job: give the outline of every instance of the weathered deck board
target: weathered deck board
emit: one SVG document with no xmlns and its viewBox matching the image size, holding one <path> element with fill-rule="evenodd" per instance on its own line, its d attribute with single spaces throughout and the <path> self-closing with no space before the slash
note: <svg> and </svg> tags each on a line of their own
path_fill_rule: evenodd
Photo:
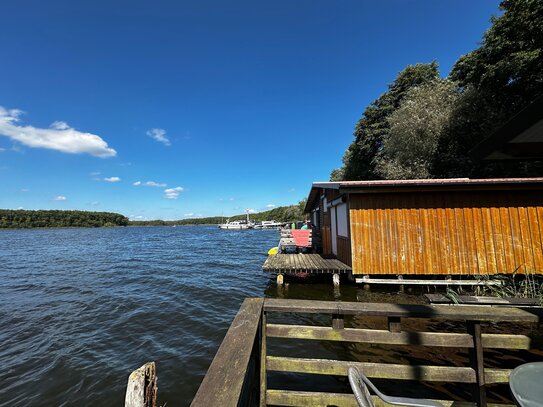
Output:
<svg viewBox="0 0 543 407">
<path fill-rule="evenodd" d="M 291 273 L 295 272 L 322 273 L 345 273 L 351 271 L 351 267 L 336 259 L 325 259 L 318 254 L 279 254 L 269 256 L 262 267 L 263 271 L 276 272 L 280 272 Z"/>
<path fill-rule="evenodd" d="M 190 406 L 236 406 L 242 398 L 246 382 L 247 370 L 258 331 L 262 309 L 263 299 L 259 298 L 246 298 L 242 304 L 212 362 Z"/>
<path fill-rule="evenodd" d="M 268 298 L 264 300 L 264 311 L 274 312 L 319 313 L 351 315 L 362 314 L 376 316 L 423 318 L 459 320 L 489 321 L 502 322 L 506 321 L 515 322 L 539 322 L 538 315 L 517 308 L 458 305 L 453 306 L 447 305 L 396 304 L 384 303 L 364 303 L 333 301 L 301 300 L 291 299 L 287 300 Z"/>
</svg>

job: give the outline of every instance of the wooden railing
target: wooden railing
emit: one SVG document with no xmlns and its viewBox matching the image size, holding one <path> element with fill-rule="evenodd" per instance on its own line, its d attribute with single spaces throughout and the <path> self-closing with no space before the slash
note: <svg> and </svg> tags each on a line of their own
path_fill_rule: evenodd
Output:
<svg viewBox="0 0 543 407">
<path fill-rule="evenodd" d="M 345 393 L 328 393 L 317 391 L 294 391 L 268 388 L 267 383 L 268 372 L 281 372 L 325 375 L 346 376 L 349 367 L 357 366 L 370 378 L 384 379 L 467 383 L 472 385 L 473 401 L 482 406 L 486 405 L 486 384 L 507 383 L 511 369 L 484 367 L 484 348 L 522 350 L 531 349 L 533 344 L 527 335 L 481 332 L 481 324 L 488 322 L 536 323 L 539 319 L 534 313 L 514 308 L 498 308 L 475 306 L 455 306 L 410 305 L 297 300 L 265 299 L 246 299 L 242 305 L 215 357 L 191 405 L 206 407 L 215 406 L 264 405 L 302 406 L 319 405 L 356 406 L 354 395 Z M 469 350 L 469 366 L 410 365 L 276 356 L 268 354 L 268 338 L 282 338 L 309 341 L 333 341 L 401 346 L 414 345 L 443 348 L 465 348 Z M 410 319 L 424 319 L 465 322 L 466 331 L 462 333 L 403 331 L 402 326 Z M 271 323 L 267 320 L 279 314 L 329 314 L 330 326 L 313 326 Z M 382 317 L 386 319 L 388 329 L 371 329 L 345 328 L 344 316 Z M 453 400 L 439 400 L 445 405 L 451 405 Z"/>
</svg>

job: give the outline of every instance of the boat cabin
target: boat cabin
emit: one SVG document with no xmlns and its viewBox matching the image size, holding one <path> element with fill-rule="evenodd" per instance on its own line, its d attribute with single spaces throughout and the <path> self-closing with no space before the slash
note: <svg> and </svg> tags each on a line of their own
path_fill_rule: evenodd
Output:
<svg viewBox="0 0 543 407">
<path fill-rule="evenodd" d="M 440 276 L 482 276 L 499 274 L 526 273 L 543 274 L 543 178 L 503 179 L 465 179 L 454 179 L 319 182 L 313 183 L 306 205 L 305 210 L 314 226 L 315 241 L 320 242 L 317 250 L 323 254 L 333 256 L 351 267 L 355 281 L 360 282 L 371 277 Z"/>
</svg>

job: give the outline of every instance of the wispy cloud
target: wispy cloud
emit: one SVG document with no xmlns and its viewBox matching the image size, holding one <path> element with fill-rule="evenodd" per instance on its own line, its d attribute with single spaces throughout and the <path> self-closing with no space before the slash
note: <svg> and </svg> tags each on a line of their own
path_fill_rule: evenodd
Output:
<svg viewBox="0 0 543 407">
<path fill-rule="evenodd" d="M 246 209 L 245 211 L 248 213 L 256 213 L 257 211 L 253 209 Z"/>
<path fill-rule="evenodd" d="M 97 176 L 101 174 L 99 171 L 93 171 L 95 172 L 91 172 L 90 175 L 93 176 Z"/>
<path fill-rule="evenodd" d="M 65 201 L 68 199 L 64 196 L 60 195 L 53 198 L 56 201 Z"/>
<path fill-rule="evenodd" d="M 183 216 L 187 217 L 191 217 L 194 216 L 194 213 L 185 213 Z"/>
<path fill-rule="evenodd" d="M 103 179 L 103 181 L 110 182 L 118 182 L 122 180 L 119 177 L 115 176 L 111 177 L 107 177 Z"/>
<path fill-rule="evenodd" d="M 276 207 L 277 206 L 273 204 L 269 204 L 265 206 L 267 207 L 265 208 L 271 209 Z"/>
<path fill-rule="evenodd" d="M 6 151 L 6 149 L 1 147 L 0 148 L 0 152 L 2 152 Z"/>
<path fill-rule="evenodd" d="M 155 140 L 167 146 L 170 146 L 171 144 L 170 140 L 167 138 L 165 130 L 160 128 L 154 128 L 147 131 L 146 134 L 151 137 Z"/>
<path fill-rule="evenodd" d="M 73 154 L 88 154 L 102 158 L 112 157 L 116 155 L 116 151 L 108 146 L 108 145 L 100 136 L 89 133 L 80 132 L 71 127 L 67 123 L 60 121 L 56 121 L 51 124 L 50 128 L 39 128 L 28 125 L 20 125 L 20 117 L 23 112 L 17 109 L 6 109 L 0 105 L 0 134 L 29 147 L 50 149 Z"/>
<path fill-rule="evenodd" d="M 21 188 L 20 191 L 24 193 L 28 192 L 31 190 L 27 188 Z"/>
<path fill-rule="evenodd" d="M 176 187 L 174 188 L 169 188 L 164 190 L 164 197 L 168 199 L 177 199 L 182 191 L 185 190 L 181 187 Z"/>
<path fill-rule="evenodd" d="M 138 186 L 157 187 L 166 187 L 167 185 L 168 184 L 151 181 L 143 182 L 139 181 L 137 181 L 133 183 L 134 186 Z"/>
<path fill-rule="evenodd" d="M 287 191 L 290 192 L 295 192 L 295 188 L 291 188 Z"/>
</svg>

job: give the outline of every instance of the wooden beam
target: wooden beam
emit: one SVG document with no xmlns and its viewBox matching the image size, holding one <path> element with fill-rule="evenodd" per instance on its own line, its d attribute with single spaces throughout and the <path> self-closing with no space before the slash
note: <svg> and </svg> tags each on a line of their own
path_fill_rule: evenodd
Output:
<svg viewBox="0 0 543 407">
<path fill-rule="evenodd" d="M 156 407 L 157 389 L 157 382 L 156 367 L 154 362 L 149 362 L 134 371 L 129 375 L 125 399 L 125 407 Z"/>
<path fill-rule="evenodd" d="M 359 407 L 353 394 L 339 393 L 311 392 L 303 391 L 274 390 L 268 390 L 267 395 L 270 405 L 293 406 L 324 406 L 351 407 Z M 447 400 L 432 400 L 441 404 L 445 407 L 474 407 L 475 403 Z M 375 407 L 390 407 L 390 404 L 385 403 L 376 396 L 372 396 L 372 401 Z M 489 404 L 489 406 L 510 407 L 515 407 L 512 405 L 498 404 L 494 405 Z"/>
<path fill-rule="evenodd" d="M 366 376 L 375 378 L 386 379 L 413 380 L 467 383 L 475 383 L 475 373 L 474 369 L 467 367 L 452 367 L 417 365 L 408 365 L 381 363 L 374 363 L 356 362 L 320 359 L 295 358 L 268 356 L 266 362 L 268 371 L 281 371 L 285 372 L 330 375 L 347 376 L 349 367 L 357 367 L 363 371 Z"/>
<path fill-rule="evenodd" d="M 384 303 L 367 303 L 351 302 L 278 299 L 266 298 L 264 302 L 264 307 L 267 312 L 298 313 L 315 313 L 353 315 L 362 314 L 368 316 L 401 317 L 421 318 L 444 319 L 461 321 L 472 320 L 502 322 L 539 322 L 538 316 L 526 311 L 514 308 L 497 308 L 481 306 L 447 305 L 396 304 Z"/>
<path fill-rule="evenodd" d="M 476 376 L 476 382 L 473 386 L 473 396 L 479 407 L 486 407 L 487 402 L 486 399 L 485 376 L 484 367 L 483 350 L 481 332 L 481 324 L 477 321 L 470 321 L 468 324 L 468 333 L 473 336 L 474 347 L 469 350 L 469 356 L 471 367 L 475 370 Z"/>
<path fill-rule="evenodd" d="M 490 280 L 457 280 L 435 279 L 408 279 L 386 278 L 370 278 L 361 277 L 354 280 L 358 284 L 378 284 L 409 285 L 441 286 L 465 286 L 488 285 L 500 285 L 502 282 Z"/>
<path fill-rule="evenodd" d="M 466 333 L 416 332 L 391 332 L 387 330 L 345 328 L 340 331 L 328 327 L 278 324 L 267 324 L 267 337 L 296 339 L 339 341 L 361 343 L 374 343 L 396 345 L 408 345 L 473 348 L 472 336 Z M 482 342 L 483 348 L 507 349 L 520 349 L 527 350 L 533 348 L 531 338 L 524 335 L 500 334 L 482 334 Z"/>
<path fill-rule="evenodd" d="M 236 406 L 241 403 L 240 398 L 245 385 L 246 372 L 251 358 L 261 318 L 263 299 L 259 298 L 249 298 L 245 299 L 225 336 L 191 404 L 193 407 Z"/>
</svg>

